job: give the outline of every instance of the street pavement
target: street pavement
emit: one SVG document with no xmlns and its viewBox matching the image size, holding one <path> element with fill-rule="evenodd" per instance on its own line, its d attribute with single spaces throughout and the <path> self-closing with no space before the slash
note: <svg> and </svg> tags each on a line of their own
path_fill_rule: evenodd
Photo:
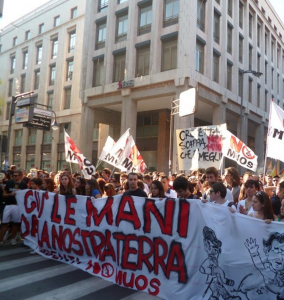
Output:
<svg viewBox="0 0 284 300">
<path fill-rule="evenodd" d="M 148 294 L 134 290 L 123 288 L 81 270 L 76 267 L 45 258 L 39 255 L 30 255 L 31 249 L 23 247 L 21 242 L 14 246 L 8 245 L 0 246 L 0 300 L 44 300 L 105 300 L 159 300 L 160 298 L 152 296 Z"/>
</svg>

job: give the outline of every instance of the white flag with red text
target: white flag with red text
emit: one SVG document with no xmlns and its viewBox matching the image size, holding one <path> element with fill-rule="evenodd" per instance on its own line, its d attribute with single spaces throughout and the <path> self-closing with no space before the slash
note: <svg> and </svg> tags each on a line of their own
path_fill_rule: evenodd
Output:
<svg viewBox="0 0 284 300">
<path fill-rule="evenodd" d="M 272 158 L 284 161 L 283 151 L 284 141 L 284 112 L 277 104 L 272 101 L 271 100 L 269 122 L 267 136 L 267 147 L 266 156 Z"/>
<path fill-rule="evenodd" d="M 96 169 L 92 164 L 81 152 L 77 147 L 66 131 L 64 131 L 65 139 L 65 153 L 66 161 L 69 162 L 79 164 L 81 170 L 85 178 L 90 179 L 92 174 L 95 174 Z"/>
<path fill-rule="evenodd" d="M 115 146 L 115 142 L 109 135 L 102 150 L 101 154 L 99 158 L 99 160 L 103 160 L 107 154 L 108 153 L 112 150 L 111 149 Z"/>
</svg>

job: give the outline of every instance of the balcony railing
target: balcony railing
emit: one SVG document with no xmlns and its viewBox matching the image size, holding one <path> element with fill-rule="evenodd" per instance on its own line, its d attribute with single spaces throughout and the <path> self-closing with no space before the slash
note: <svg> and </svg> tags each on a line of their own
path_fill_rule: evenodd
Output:
<svg viewBox="0 0 284 300">
<path fill-rule="evenodd" d="M 118 34 L 116 37 L 116 43 L 126 40 L 127 36 L 127 32 L 123 32 L 125 33 Z"/>
<path fill-rule="evenodd" d="M 102 2 L 104 3 L 100 3 L 99 8 L 99 10 L 100 12 L 108 8 L 108 2 Z"/>
<path fill-rule="evenodd" d="M 148 25 L 140 26 L 138 29 L 138 35 L 141 35 L 151 32 L 151 24 L 146 24 Z"/>
<path fill-rule="evenodd" d="M 167 27 L 178 23 L 178 19 L 179 15 L 177 14 L 175 15 L 173 15 L 166 18 L 164 18 L 163 23 L 163 27 Z"/>
<path fill-rule="evenodd" d="M 101 49 L 105 47 L 105 40 L 103 41 L 98 41 L 96 44 L 96 50 Z"/>
<path fill-rule="evenodd" d="M 205 29 L 205 24 L 201 19 L 197 19 L 197 26 L 200 30 L 204 31 Z"/>
</svg>

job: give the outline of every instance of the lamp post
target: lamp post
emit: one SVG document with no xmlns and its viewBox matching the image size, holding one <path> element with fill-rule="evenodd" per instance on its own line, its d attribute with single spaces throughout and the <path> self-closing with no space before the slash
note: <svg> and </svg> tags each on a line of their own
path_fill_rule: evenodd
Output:
<svg viewBox="0 0 284 300">
<path fill-rule="evenodd" d="M 244 140 L 242 138 L 242 128 L 243 112 L 243 94 L 244 78 L 244 74 L 252 74 L 257 77 L 259 77 L 263 74 L 262 72 L 258 72 L 253 70 L 246 70 L 241 72 L 242 77 L 241 82 L 241 98 L 240 115 L 240 133 L 239 131 L 240 140 Z"/>
</svg>

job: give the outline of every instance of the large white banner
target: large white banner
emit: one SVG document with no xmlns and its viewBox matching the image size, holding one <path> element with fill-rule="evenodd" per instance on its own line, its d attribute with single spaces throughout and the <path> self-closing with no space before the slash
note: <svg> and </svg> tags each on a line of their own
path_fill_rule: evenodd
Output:
<svg viewBox="0 0 284 300">
<path fill-rule="evenodd" d="M 278 159 L 282 161 L 284 161 L 283 149 L 284 145 L 284 112 L 277 104 L 272 101 L 271 100 L 270 111 L 270 116 L 268 128 L 267 139 L 267 149 L 266 156 L 271 158 Z"/>
<path fill-rule="evenodd" d="M 179 170 L 190 170 L 200 168 L 206 168 L 214 166 L 219 169 L 222 157 L 222 149 L 223 141 L 226 137 L 226 124 L 220 124 L 222 125 L 217 125 L 189 128 L 180 130 L 176 130 L 177 142 L 178 162 Z"/>
<path fill-rule="evenodd" d="M 258 162 L 257 160 L 258 158 L 252 150 L 245 144 L 229 131 L 227 129 L 226 132 L 226 138 L 223 142 L 223 156 L 235 161 L 240 165 L 245 168 L 254 171 L 256 171 Z"/>
<path fill-rule="evenodd" d="M 23 190 L 15 193 L 22 217 L 22 230 L 26 244 L 45 257 L 73 265 L 83 270 L 122 286 L 139 290 L 164 299 L 200 300 L 225 299 L 273 300 L 284 298 L 284 223 L 274 222 L 267 224 L 263 221 L 236 213 L 231 213 L 228 208 L 212 203 L 203 203 L 197 200 L 169 199 L 159 200 L 118 195 L 111 198 L 96 199 L 79 196 L 66 197 L 42 191 Z"/>
</svg>

